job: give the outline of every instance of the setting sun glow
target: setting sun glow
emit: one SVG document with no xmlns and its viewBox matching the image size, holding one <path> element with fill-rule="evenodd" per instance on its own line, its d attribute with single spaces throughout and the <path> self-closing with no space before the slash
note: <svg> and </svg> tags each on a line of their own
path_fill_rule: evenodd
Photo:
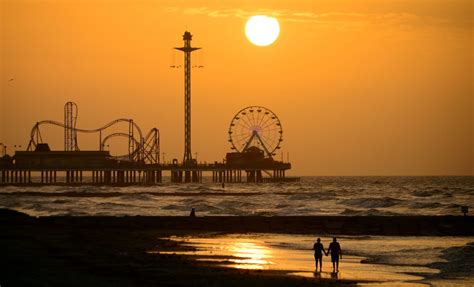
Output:
<svg viewBox="0 0 474 287">
<path fill-rule="evenodd" d="M 278 38 L 280 31 L 279 23 L 276 18 L 266 16 L 262 15 L 259 15 L 250 17 L 246 24 L 245 31 L 247 37 L 252 44 L 259 46 L 266 46 L 271 44 Z"/>
</svg>

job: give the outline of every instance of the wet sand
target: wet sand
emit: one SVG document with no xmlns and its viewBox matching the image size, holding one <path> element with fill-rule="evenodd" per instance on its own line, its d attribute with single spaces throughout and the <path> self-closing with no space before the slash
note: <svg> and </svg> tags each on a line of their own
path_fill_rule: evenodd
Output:
<svg viewBox="0 0 474 287">
<path fill-rule="evenodd" d="M 315 281 L 322 286 L 353 285 L 364 280 L 305 277 L 289 273 L 283 270 L 253 270 L 226 268 L 217 263 L 197 261 L 185 255 L 173 254 L 190 249 L 172 240 L 163 239 L 172 236 L 197 236 L 207 232 L 226 233 L 247 233 L 245 232 L 300 234 L 331 234 L 434 235 L 457 235 L 470 236 L 474 235 L 474 222 L 472 218 L 454 217 L 206 217 L 202 218 L 174 217 L 47 217 L 35 218 L 9 210 L 0 210 L 0 242 L 3 266 L 0 272 L 0 285 L 5 286 L 33 285 L 38 286 L 220 286 L 314 286 Z M 149 253 L 151 249 L 165 254 Z"/>
<path fill-rule="evenodd" d="M 450 282 L 451 286 L 469 286 L 474 284 L 474 274 L 468 260 L 456 262 L 450 258 L 444 260 L 443 254 L 448 251 L 457 257 L 462 254 L 465 260 L 474 255 L 474 237 L 402 236 L 338 236 L 343 249 L 343 258 L 340 262 L 339 272 L 333 272 L 329 256 L 323 256 L 323 265 L 322 272 L 315 272 L 314 261 L 311 248 L 315 238 L 309 235 L 268 234 L 202 234 L 198 236 L 174 236 L 170 238 L 191 250 L 174 252 L 178 254 L 185 254 L 198 261 L 218 263 L 222 266 L 239 269 L 264 270 L 278 270 L 287 271 L 292 274 L 309 278 L 316 278 L 338 280 L 351 280 L 371 286 L 432 286 L 442 282 Z M 322 242 L 326 249 L 333 238 L 320 236 Z M 441 272 L 447 270 L 438 264 L 441 262 L 450 267 L 448 272 Z M 149 253 L 155 254 L 160 253 L 152 250 Z M 456 273 L 456 269 L 465 273 Z"/>
</svg>

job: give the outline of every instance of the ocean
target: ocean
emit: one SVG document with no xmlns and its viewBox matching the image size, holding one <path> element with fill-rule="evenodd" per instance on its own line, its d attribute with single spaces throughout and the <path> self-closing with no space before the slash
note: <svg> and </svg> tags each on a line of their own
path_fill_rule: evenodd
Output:
<svg viewBox="0 0 474 287">
<path fill-rule="evenodd" d="M 109 215 L 114 216 L 137 215 L 175 216 L 188 215 L 192 207 L 198 216 L 235 216 L 252 215 L 273 216 L 336 215 L 348 216 L 357 215 L 461 215 L 461 206 L 472 206 L 474 202 L 474 176 L 460 176 L 458 177 L 302 177 L 300 182 L 290 183 L 273 183 L 257 184 L 227 183 L 223 189 L 219 183 L 212 183 L 209 178 L 204 178 L 204 182 L 199 184 L 177 184 L 165 183 L 155 186 L 132 186 L 122 187 L 100 186 L 54 186 L 32 187 L 5 186 L 0 188 L 0 207 L 12 209 L 34 216 L 63 215 L 81 216 L 90 215 Z"/>
</svg>

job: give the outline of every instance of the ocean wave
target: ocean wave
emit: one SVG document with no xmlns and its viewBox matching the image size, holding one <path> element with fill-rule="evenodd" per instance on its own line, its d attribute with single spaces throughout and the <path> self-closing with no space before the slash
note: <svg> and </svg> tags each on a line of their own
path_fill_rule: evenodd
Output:
<svg viewBox="0 0 474 287">
<path fill-rule="evenodd" d="M 335 198 L 335 194 L 330 192 L 314 192 L 312 193 L 301 193 L 289 194 L 287 198 L 288 198 L 288 200 L 326 200 L 333 199 Z"/>
<path fill-rule="evenodd" d="M 419 248 L 404 248 L 393 250 L 385 251 L 387 250 L 378 250 L 375 252 L 371 251 L 364 253 L 365 259 L 361 260 L 361 263 L 380 264 L 396 266 L 425 266 L 431 262 L 441 254 L 443 247 L 429 248 L 417 247 Z"/>
<path fill-rule="evenodd" d="M 223 208 L 252 208 L 258 206 L 258 204 L 252 202 L 244 201 L 225 200 L 220 202 L 219 201 L 219 206 L 221 206 Z"/>
<path fill-rule="evenodd" d="M 200 215 L 327 215 L 439 215 L 460 214 L 460 207 L 474 202 L 474 177 L 303 177 L 301 182 L 288 184 L 226 184 L 224 192 L 219 184 L 209 182 L 200 184 L 179 184 L 165 183 L 154 186 L 53 186 L 31 187 L 4 186 L 0 187 L 0 207 L 26 210 L 32 215 L 82 214 L 129 215 L 187 215 L 193 206 Z"/>
<path fill-rule="evenodd" d="M 72 201 L 68 200 L 60 199 L 56 199 L 52 201 L 53 203 L 58 204 L 62 204 L 69 203 Z"/>
<path fill-rule="evenodd" d="M 474 242 L 471 242 L 463 246 L 457 247 L 451 247 L 443 250 L 442 253 L 441 258 L 446 260 L 446 262 L 435 262 L 428 265 L 429 266 L 440 270 L 440 273 L 434 275 L 431 277 L 460 278 L 467 278 L 474 277 L 474 260 L 471 259 L 474 257 Z"/>
<path fill-rule="evenodd" d="M 22 208 L 26 210 L 32 210 L 36 212 L 50 212 L 52 208 L 47 205 L 40 203 L 34 203 L 32 204 L 28 204 L 23 206 Z"/>
<path fill-rule="evenodd" d="M 340 203 L 347 205 L 369 208 L 374 208 L 391 207 L 401 203 L 405 201 L 399 199 L 388 197 L 384 197 L 382 198 L 361 198 L 349 199 L 341 200 Z"/>
<path fill-rule="evenodd" d="M 418 191 L 413 191 L 412 194 L 413 196 L 420 197 L 430 197 L 436 194 L 431 190 L 419 190 L 421 191 L 416 190 Z"/>
<path fill-rule="evenodd" d="M 438 208 L 443 206 L 443 204 L 436 202 L 411 202 L 410 204 L 409 202 L 409 207 L 413 208 L 422 209 Z"/>
<path fill-rule="evenodd" d="M 147 201 L 152 200 L 152 195 L 148 193 L 145 193 L 141 192 L 139 193 L 126 193 L 120 196 L 121 198 L 125 200 L 138 201 Z"/>
<path fill-rule="evenodd" d="M 133 205 L 123 203 L 113 202 L 102 202 L 100 203 L 96 203 L 96 204 L 100 209 L 100 207 L 105 208 L 109 208 L 126 207 L 130 207 Z"/>
<path fill-rule="evenodd" d="M 417 190 L 412 192 L 412 195 L 418 197 L 431 197 L 438 196 L 451 197 L 452 195 L 452 193 L 449 188 L 444 188 L 442 189 L 437 189 L 421 190 Z"/>
</svg>

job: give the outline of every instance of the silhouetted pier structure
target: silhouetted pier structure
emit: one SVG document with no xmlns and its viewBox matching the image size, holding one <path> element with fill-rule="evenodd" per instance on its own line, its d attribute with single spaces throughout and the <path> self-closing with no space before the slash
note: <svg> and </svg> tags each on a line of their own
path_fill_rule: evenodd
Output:
<svg viewBox="0 0 474 287">
<path fill-rule="evenodd" d="M 0 185 L 78 185 L 85 184 L 108 185 L 134 185 L 139 184 L 150 185 L 162 183 L 165 173 L 169 173 L 170 183 L 198 183 L 203 181 L 203 174 L 208 173 L 213 182 L 246 182 L 250 183 L 296 181 L 300 178 L 287 178 L 285 173 L 292 167 L 289 162 L 277 161 L 273 158 L 281 147 L 283 139 L 283 130 L 279 118 L 270 110 L 261 106 L 249 106 L 236 113 L 230 124 L 228 132 L 232 153 L 227 153 L 225 161 L 211 164 L 200 164 L 191 155 L 191 53 L 199 48 L 191 46 L 192 34 L 187 31 L 183 35 L 184 47 L 174 48 L 184 52 L 185 137 L 183 162 L 179 163 L 177 159 L 168 164 L 160 162 L 160 136 L 158 128 L 152 128 L 146 135 L 133 119 L 123 118 L 116 119 L 96 129 L 81 129 L 76 126 L 78 115 L 78 106 L 72 102 L 67 102 L 64 107 L 64 122 L 45 120 L 37 122 L 31 130 L 27 151 L 16 151 L 13 157 L 6 154 L 6 146 L 0 143 Z M 64 151 L 51 151 L 49 145 L 42 140 L 41 129 L 43 125 L 62 127 L 64 131 Z M 78 144 L 78 133 L 94 133 L 99 135 L 99 143 L 98 150 L 88 151 L 81 151 Z M 126 138 L 128 142 L 128 153 L 123 155 L 112 155 L 105 149 L 109 140 L 116 137 Z M 113 132 L 108 129 L 119 125 L 126 125 L 129 132 Z"/>
<path fill-rule="evenodd" d="M 243 182 L 253 183 L 268 182 L 295 181 L 297 179 L 285 177 L 285 172 L 291 168 L 291 164 L 264 158 L 256 158 L 252 161 L 227 162 L 208 164 L 196 164 L 192 166 L 184 166 L 176 162 L 168 164 L 151 164 L 122 161 L 111 158 L 108 151 L 17 151 L 13 157 L 5 156 L 0 159 L 0 185 L 133 185 L 152 185 L 164 182 L 164 175 L 169 173 L 169 183 L 199 183 L 203 181 L 203 175 L 207 174 L 214 182 L 236 183 Z"/>
</svg>

